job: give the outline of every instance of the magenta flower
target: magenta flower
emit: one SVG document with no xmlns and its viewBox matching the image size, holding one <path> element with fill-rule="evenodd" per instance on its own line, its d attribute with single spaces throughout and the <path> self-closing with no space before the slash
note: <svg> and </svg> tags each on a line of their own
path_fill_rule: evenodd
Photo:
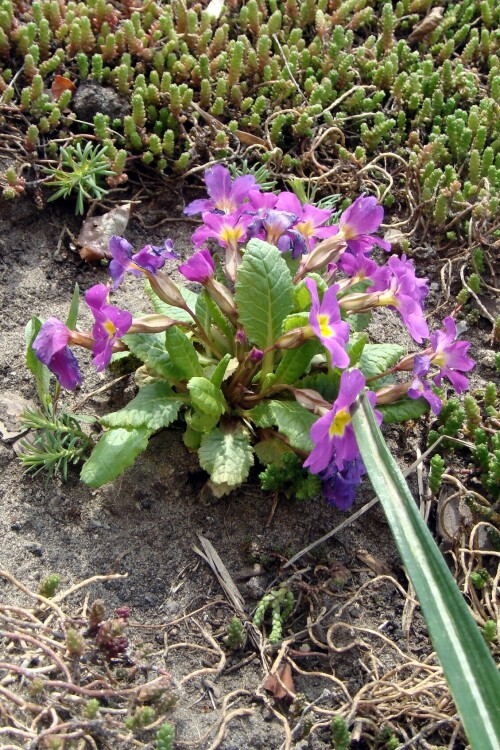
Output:
<svg viewBox="0 0 500 750">
<path fill-rule="evenodd" d="M 349 252 L 344 252 L 340 257 L 338 261 L 338 268 L 341 270 L 355 282 L 371 278 L 378 268 L 377 264 L 369 258 L 362 254 L 354 255 Z"/>
<path fill-rule="evenodd" d="M 308 467 L 311 472 L 315 474 L 322 472 L 334 461 L 335 465 L 341 472 L 347 462 L 358 460 L 360 456 L 351 420 L 350 409 L 359 394 L 365 388 L 365 378 L 358 369 L 342 372 L 339 393 L 330 410 L 313 424 L 310 432 L 311 438 L 315 445 L 309 456 L 304 463 L 304 467 Z M 376 398 L 375 394 L 369 390 L 367 396 L 373 407 Z M 379 412 L 375 412 L 379 423 L 382 418 Z"/>
<path fill-rule="evenodd" d="M 311 278 L 304 280 L 311 295 L 312 303 L 309 318 L 309 322 L 313 331 L 330 354 L 332 367 L 346 368 L 349 363 L 349 357 L 346 352 L 345 348 L 348 341 L 350 328 L 348 323 L 341 321 L 340 310 L 337 298 L 338 284 L 327 289 L 320 305 L 316 283 Z"/>
<path fill-rule="evenodd" d="M 76 357 L 70 349 L 68 345 L 71 339 L 71 332 L 66 325 L 54 317 L 50 317 L 42 326 L 33 343 L 32 347 L 38 359 L 55 375 L 62 386 L 69 390 L 74 390 L 76 386 L 82 384 L 82 379 Z"/>
<path fill-rule="evenodd" d="M 338 227 L 334 226 L 323 226 L 332 217 L 332 212 L 327 209 L 320 209 L 312 205 L 308 204 L 303 205 L 294 193 L 288 192 L 282 192 L 278 197 L 275 208 L 278 210 L 288 212 L 297 216 L 296 222 L 293 229 L 303 237 L 308 251 L 312 250 L 316 244 L 318 239 L 324 239 L 338 233 Z"/>
<path fill-rule="evenodd" d="M 186 263 L 180 265 L 178 269 L 188 280 L 201 283 L 204 283 L 214 274 L 215 268 L 214 262 L 208 249 L 205 248 L 190 257 Z"/>
<path fill-rule="evenodd" d="M 226 247 L 230 246 L 234 247 L 239 243 L 245 242 L 247 238 L 247 230 L 254 217 L 248 214 L 239 214 L 228 215 L 224 214 L 204 213 L 202 217 L 204 225 L 196 229 L 192 236 L 192 240 L 196 248 L 204 245 L 209 238 L 216 239 L 221 247 Z"/>
<path fill-rule="evenodd" d="M 273 209 L 267 209 L 259 212 L 253 219 L 248 228 L 248 234 L 252 237 L 256 237 L 276 246 L 283 252 L 289 251 L 291 244 L 291 239 L 287 234 L 297 220 L 297 216 L 294 214 Z"/>
<path fill-rule="evenodd" d="M 128 271 L 137 276 L 150 271 L 154 276 L 157 271 L 163 267 L 166 259 L 176 259 L 180 256 L 173 250 L 173 245 L 172 240 L 168 239 L 164 242 L 164 248 L 147 245 L 134 255 L 132 252 L 133 248 L 123 237 L 113 236 L 110 239 L 109 248 L 112 255 L 112 259 L 109 266 L 109 272 L 114 282 L 112 287 L 116 290 L 123 280 L 126 272 Z"/>
<path fill-rule="evenodd" d="M 112 355 L 113 345 L 115 341 L 127 332 L 132 323 L 132 315 L 128 312 L 107 304 L 109 288 L 100 283 L 90 288 L 85 295 L 85 300 L 91 311 L 95 320 L 92 332 L 94 339 L 93 351 L 94 363 L 98 372 L 102 371 L 109 363 Z"/>
<path fill-rule="evenodd" d="M 422 397 L 426 399 L 432 409 L 433 413 L 437 415 L 441 411 L 442 405 L 441 399 L 433 392 L 428 382 L 422 378 L 429 374 L 431 363 L 430 357 L 425 355 L 416 355 L 414 361 L 414 371 L 413 369 L 414 378 L 406 394 L 411 398 L 416 399 Z"/>
<path fill-rule="evenodd" d="M 428 293 L 427 279 L 416 277 L 413 262 L 402 255 L 400 260 L 396 255 L 392 255 L 389 259 L 386 266 L 379 268 L 371 277 L 374 283 L 369 292 L 382 291 L 377 303 L 379 305 L 386 305 L 397 309 L 411 336 L 419 343 L 429 336 L 429 329 L 423 313 L 423 307 L 422 303 Z"/>
<path fill-rule="evenodd" d="M 431 334 L 429 338 L 432 349 L 430 360 L 432 364 L 438 366 L 441 371 L 433 378 L 436 385 L 440 388 L 442 379 L 445 376 L 452 384 L 455 390 L 459 394 L 468 388 L 469 382 L 467 378 L 460 373 L 470 371 L 475 365 L 475 361 L 466 355 L 471 343 L 464 341 L 456 341 L 457 331 L 455 321 L 449 316 L 443 320 L 445 331 L 439 330 Z"/>
<path fill-rule="evenodd" d="M 238 209 L 249 197 L 250 193 L 257 193 L 261 190 L 253 175 L 246 175 L 231 179 L 229 170 L 221 165 L 216 165 L 205 171 L 205 181 L 210 198 L 194 200 L 184 209 L 184 213 L 188 215 L 214 211 L 229 214 Z"/>
<path fill-rule="evenodd" d="M 391 249 L 391 244 L 372 234 L 378 230 L 382 221 L 384 212 L 382 207 L 377 202 L 376 198 L 360 196 L 341 214 L 339 221 L 339 233 L 346 241 L 348 248 L 355 254 L 370 252 L 375 244 L 387 251 Z"/>
</svg>

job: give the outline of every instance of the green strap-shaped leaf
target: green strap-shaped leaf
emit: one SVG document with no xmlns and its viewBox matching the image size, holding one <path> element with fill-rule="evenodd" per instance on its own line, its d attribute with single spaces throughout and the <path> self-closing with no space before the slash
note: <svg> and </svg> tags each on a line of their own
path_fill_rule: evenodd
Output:
<svg viewBox="0 0 500 750">
<path fill-rule="evenodd" d="M 66 322 L 67 327 L 71 330 L 75 330 L 78 317 L 80 294 L 79 286 L 76 282 L 75 286 L 70 307 Z"/>
<path fill-rule="evenodd" d="M 216 484 L 225 484 L 231 487 L 239 485 L 245 481 L 254 462 L 254 457 L 247 432 L 240 427 L 220 427 L 207 434 L 203 435 L 198 453 L 201 466 L 210 474 L 212 481 Z"/>
<path fill-rule="evenodd" d="M 183 401 L 172 390 L 166 382 L 154 382 L 141 388 L 135 398 L 126 405 L 123 409 L 107 415 L 101 419 L 101 423 L 107 427 L 114 428 L 118 427 L 133 428 L 143 427 L 153 431 L 169 426 L 176 418 Z"/>
<path fill-rule="evenodd" d="M 260 240 L 252 239 L 248 244 L 238 274 L 235 297 L 240 321 L 250 341 L 263 349 L 271 345 L 280 335 L 284 318 L 292 311 L 293 305 L 292 299 L 293 289 L 291 274 L 281 253 L 276 247 Z"/>
<path fill-rule="evenodd" d="M 145 290 L 156 313 L 165 315 L 177 321 L 187 323 L 192 323 L 193 319 L 189 313 L 182 309 L 168 304 L 162 301 L 153 290 L 149 282 L 145 281 Z M 184 287 L 179 287 L 179 291 L 191 310 L 195 311 L 198 294 Z"/>
<path fill-rule="evenodd" d="M 363 375 L 367 378 L 378 375 L 391 367 L 405 354 L 405 350 L 402 346 L 395 344 L 366 344 L 360 357 L 358 366 Z"/>
<path fill-rule="evenodd" d="M 188 380 L 196 376 L 203 376 L 203 371 L 196 351 L 193 345 L 186 335 L 176 327 L 167 330 L 165 334 L 165 344 L 171 360 L 174 365 L 182 374 L 183 378 Z"/>
<path fill-rule="evenodd" d="M 134 463 L 137 456 L 146 449 L 151 432 L 145 428 L 133 429 L 118 428 L 109 430 L 100 439 L 89 458 L 83 466 L 80 477 L 85 484 L 97 488 L 115 479 Z"/>
<path fill-rule="evenodd" d="M 311 427 L 318 418 L 296 402 L 273 400 L 269 402 L 269 408 L 274 422 L 278 428 L 279 432 L 287 437 L 292 447 L 308 452 L 312 450 L 313 444 L 309 434 Z"/>
<path fill-rule="evenodd" d="M 194 407 L 204 414 L 214 417 L 219 417 L 226 409 L 226 403 L 223 395 L 220 389 L 205 377 L 195 377 L 190 379 L 187 385 L 191 397 L 191 401 Z"/>
<path fill-rule="evenodd" d="M 34 376 L 36 380 L 38 396 L 41 403 L 46 407 L 50 401 L 50 379 L 51 375 L 49 370 L 36 356 L 32 346 L 34 341 L 42 326 L 42 321 L 37 317 L 32 317 L 28 323 L 25 330 L 25 339 L 27 347 L 26 352 L 26 362 L 27 366 Z"/>
<path fill-rule="evenodd" d="M 351 367 L 358 363 L 367 342 L 368 338 L 367 334 L 358 335 L 352 336 L 349 340 L 347 348 L 347 352 L 349 356 L 349 366 Z"/>
<path fill-rule="evenodd" d="M 177 382 L 183 379 L 183 374 L 180 369 L 174 365 L 165 346 L 165 334 L 151 334 L 142 333 L 138 334 L 127 334 L 122 337 L 122 341 L 127 345 L 131 352 L 156 373 L 172 382 Z"/>
<path fill-rule="evenodd" d="M 362 396 L 353 415 L 353 424 L 361 455 L 375 491 L 382 505 L 399 551 L 420 603 L 432 641 L 473 750 L 497 750 L 500 746 L 500 677 L 483 638 L 443 557 L 422 518 L 398 466 L 391 454 L 378 427 L 371 407 L 366 397 Z"/>
<path fill-rule="evenodd" d="M 293 384 L 301 377 L 309 365 L 313 356 L 320 350 L 317 340 L 310 340 L 297 349 L 289 350 L 285 352 L 275 372 L 276 378 L 276 383 Z"/>
<path fill-rule="evenodd" d="M 228 366 L 232 356 L 228 353 L 222 358 L 216 367 L 212 374 L 210 378 L 211 382 L 218 388 L 220 388 L 224 379 L 225 374 Z"/>
<path fill-rule="evenodd" d="M 391 404 L 383 405 L 377 407 L 383 415 L 384 423 L 393 423 L 404 422 L 410 420 L 416 420 L 429 411 L 429 404 L 424 398 L 412 399 L 408 397 L 395 402 Z"/>
</svg>

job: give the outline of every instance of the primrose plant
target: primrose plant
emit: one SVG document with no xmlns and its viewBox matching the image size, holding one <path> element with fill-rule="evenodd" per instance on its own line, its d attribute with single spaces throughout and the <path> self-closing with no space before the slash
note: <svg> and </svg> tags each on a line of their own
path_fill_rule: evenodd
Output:
<svg viewBox="0 0 500 750">
<path fill-rule="evenodd" d="M 359 394 L 365 391 L 379 422 L 416 419 L 429 409 L 439 413 L 441 381 L 446 377 L 458 393 L 468 387 L 464 373 L 473 367 L 466 342 L 458 342 L 455 320 L 446 317 L 443 329 L 430 334 L 422 306 L 429 289 L 425 279 L 417 278 L 412 260 L 392 254 L 382 266 L 369 257 L 375 245 L 390 254 L 390 245 L 377 235 L 384 213 L 374 197 L 359 196 L 332 224 L 332 211 L 301 203 L 293 192 L 265 193 L 250 174 L 231 179 L 229 171 L 219 164 L 205 172 L 208 198 L 191 202 L 184 211 L 189 215 L 201 214 L 201 226 L 193 232 L 194 254 L 177 268 L 189 282 L 198 282 L 200 292 L 176 285 L 162 269 L 166 259 L 178 258 L 169 239 L 162 247 L 148 245 L 135 253 L 125 238 L 111 238 L 110 285 L 98 284 L 87 290 L 85 300 L 95 321 L 91 331 L 83 331 L 52 318 L 36 326 L 31 351 L 57 378 L 62 388 L 73 389 L 83 382 L 73 348 L 79 345 L 91 350 L 97 371 L 103 371 L 115 357 L 143 363 L 136 372 L 137 396 L 123 408 L 100 419 L 105 430 L 82 469 L 81 480 L 95 487 L 111 481 L 127 468 L 146 447 L 151 435 L 180 419 L 185 423 L 184 441 L 190 450 L 197 451 L 202 468 L 209 473 L 212 490 L 220 496 L 246 481 L 253 464 L 263 464 L 267 486 L 272 486 L 272 473 L 283 469 L 309 496 L 320 492 L 342 510 L 352 505 L 356 487 L 365 473 L 351 421 L 352 408 Z M 397 343 L 370 343 L 366 331 L 373 309 L 384 306 L 398 314 L 421 350 L 409 353 Z M 144 279 L 155 313 L 137 317 L 109 303 L 109 297 L 128 273 Z"/>
</svg>

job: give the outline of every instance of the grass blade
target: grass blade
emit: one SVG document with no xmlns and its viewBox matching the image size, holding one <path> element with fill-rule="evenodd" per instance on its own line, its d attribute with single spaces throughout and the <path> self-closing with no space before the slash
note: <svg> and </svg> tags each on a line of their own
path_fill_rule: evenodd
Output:
<svg viewBox="0 0 500 750">
<path fill-rule="evenodd" d="M 353 415 L 353 424 L 361 454 L 374 489 L 382 505 L 402 559 L 417 594 L 433 645 L 441 664 L 453 698 L 473 750 L 497 750 L 500 746 L 500 713 L 498 709 L 500 693 L 500 677 L 486 644 L 433 538 L 423 520 L 401 472 L 390 452 L 378 427 L 371 407 L 365 396 L 361 396 Z"/>
</svg>

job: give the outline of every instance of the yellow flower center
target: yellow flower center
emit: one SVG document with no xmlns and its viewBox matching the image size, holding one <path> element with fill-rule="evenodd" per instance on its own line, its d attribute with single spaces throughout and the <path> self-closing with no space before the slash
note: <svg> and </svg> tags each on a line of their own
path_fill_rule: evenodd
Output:
<svg viewBox="0 0 500 750">
<path fill-rule="evenodd" d="M 329 323 L 329 316 L 326 314 L 318 314 L 317 319 L 319 325 L 321 336 L 325 338 L 330 338 L 334 333 Z"/>
<path fill-rule="evenodd" d="M 104 322 L 104 327 L 110 336 L 110 337 L 114 335 L 115 334 L 117 329 L 116 328 L 112 321 L 108 320 L 105 324 Z"/>
<path fill-rule="evenodd" d="M 304 236 L 304 237 L 309 238 L 313 236 L 315 228 L 311 221 L 307 221 L 305 222 L 301 222 L 297 224 L 294 228 Z"/>
<path fill-rule="evenodd" d="M 339 410 L 336 414 L 329 429 L 329 433 L 330 437 L 342 437 L 345 431 L 346 426 L 351 422 L 351 417 L 347 409 L 344 408 Z"/>
<path fill-rule="evenodd" d="M 229 244 L 235 243 L 242 237 L 243 231 L 239 226 L 232 227 L 226 226 L 221 230 L 220 237 L 221 239 Z"/>
<path fill-rule="evenodd" d="M 446 365 L 446 358 L 445 353 L 441 352 L 439 353 L 438 353 L 432 357 L 432 363 L 441 369 L 442 368 Z"/>
</svg>

